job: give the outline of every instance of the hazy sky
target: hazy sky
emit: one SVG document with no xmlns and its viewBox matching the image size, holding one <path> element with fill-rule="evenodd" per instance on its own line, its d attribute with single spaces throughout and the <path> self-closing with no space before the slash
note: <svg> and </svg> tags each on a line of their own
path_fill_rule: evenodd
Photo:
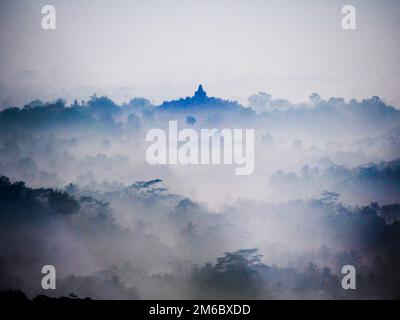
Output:
<svg viewBox="0 0 400 320">
<path fill-rule="evenodd" d="M 180 0 L 84 0 L 76 1 L 0 0 L 0 100 L 3 105 L 8 103 L 17 104 L 33 97 L 46 99 L 58 96 L 82 98 L 92 93 L 107 94 L 121 102 L 133 96 L 144 96 L 156 102 L 192 94 L 198 83 L 202 83 L 209 94 L 244 102 L 249 95 L 262 91 L 297 102 L 305 101 L 311 92 L 319 92 L 323 98 L 334 96 L 362 98 L 377 95 L 400 108 L 400 1 L 394 0 L 331 1 L 319 0 L 258 0 L 204 0 L 200 1 Z M 57 11 L 57 30 L 47 32 L 41 28 L 41 7 L 46 4 L 53 4 Z M 341 26 L 341 7 L 351 3 L 357 10 L 357 31 L 344 31 Z"/>
</svg>

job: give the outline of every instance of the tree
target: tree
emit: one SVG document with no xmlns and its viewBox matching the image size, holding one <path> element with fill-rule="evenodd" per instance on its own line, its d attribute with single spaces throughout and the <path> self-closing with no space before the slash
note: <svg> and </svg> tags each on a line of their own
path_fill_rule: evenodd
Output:
<svg viewBox="0 0 400 320">
<path fill-rule="evenodd" d="M 216 264 L 207 264 L 196 270 L 194 274 L 194 279 L 195 283 L 206 296 L 212 295 L 216 298 L 222 298 L 226 299 L 233 298 L 259 298 L 266 295 L 266 286 L 263 279 L 262 272 L 270 269 L 260 262 L 261 255 L 257 254 L 258 249 L 242 249 L 234 252 L 226 252 L 223 256 L 218 258 Z"/>
</svg>

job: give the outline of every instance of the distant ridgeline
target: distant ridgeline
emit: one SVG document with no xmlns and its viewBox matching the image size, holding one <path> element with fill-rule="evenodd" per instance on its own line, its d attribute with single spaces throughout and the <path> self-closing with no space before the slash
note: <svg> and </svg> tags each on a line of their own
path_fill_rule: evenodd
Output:
<svg viewBox="0 0 400 320">
<path fill-rule="evenodd" d="M 357 101 L 353 99 L 348 102 L 341 98 L 322 99 L 316 94 L 312 95 L 313 99 L 309 103 L 293 104 L 286 100 L 274 99 L 269 95 L 260 93 L 249 98 L 249 109 L 236 102 L 208 96 L 201 84 L 193 96 L 170 101 L 166 101 L 159 105 L 153 105 L 149 100 L 142 98 L 134 98 L 125 103 L 117 104 L 106 96 L 91 96 L 88 101 L 75 101 L 69 105 L 63 100 L 45 103 L 39 100 L 33 101 L 22 108 L 16 107 L 10 107 L 0 111 L 0 133 L 21 132 L 28 129 L 43 130 L 57 128 L 69 129 L 82 128 L 87 131 L 98 130 L 111 130 L 117 132 L 127 129 L 136 129 L 146 122 L 186 119 L 188 126 L 199 122 L 207 126 L 215 126 L 225 124 L 239 124 L 244 122 L 248 125 L 259 124 L 265 128 L 281 130 L 285 126 L 290 129 L 300 127 L 309 132 L 331 134 L 334 138 L 338 132 L 368 132 L 369 136 L 377 136 L 396 129 L 400 128 L 400 110 L 386 104 L 378 97 Z M 257 106 L 255 102 L 260 103 L 264 106 L 256 112 Z"/>
<path fill-rule="evenodd" d="M 246 113 L 246 114 L 250 115 L 254 113 L 254 111 L 248 108 L 245 108 L 235 101 L 224 100 L 219 98 L 212 97 L 208 97 L 201 84 L 200 84 L 197 90 L 192 97 L 182 98 L 178 100 L 166 101 L 161 104 L 158 108 L 163 111 L 181 112 L 185 112 L 189 111 L 193 112 L 197 112 L 222 111 Z"/>
</svg>

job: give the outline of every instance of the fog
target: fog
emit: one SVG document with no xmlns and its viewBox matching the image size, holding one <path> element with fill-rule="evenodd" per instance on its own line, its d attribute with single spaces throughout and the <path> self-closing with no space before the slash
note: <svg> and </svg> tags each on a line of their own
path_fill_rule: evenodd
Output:
<svg viewBox="0 0 400 320">
<path fill-rule="evenodd" d="M 49 102 L 34 101 L 24 106 L 6 109 L 0 113 L 0 193 L 1 222 L 0 289 L 20 289 L 30 297 L 43 294 L 57 297 L 73 293 L 79 296 L 104 299 L 177 299 L 200 298 L 319 299 L 356 298 L 392 299 L 400 295 L 399 258 L 400 158 L 399 154 L 400 112 L 377 97 L 359 101 L 336 98 L 323 99 L 317 94 L 310 95 L 310 102 L 298 104 L 263 93 L 251 95 L 246 105 L 207 96 L 202 100 L 195 96 L 154 105 L 148 100 L 138 97 L 120 105 L 106 97 L 93 95 L 90 100 L 68 104 L 61 100 Z M 255 131 L 255 171 L 247 176 L 235 176 L 235 165 L 151 165 L 146 162 L 146 133 L 153 128 L 167 129 L 170 120 L 177 121 L 179 129 L 190 128 L 199 132 L 203 128 L 249 128 Z M 348 264 L 356 266 L 359 287 L 353 292 L 341 289 L 341 267 Z M 42 265 L 53 264 L 57 271 L 57 290 L 45 291 L 40 287 Z"/>
</svg>

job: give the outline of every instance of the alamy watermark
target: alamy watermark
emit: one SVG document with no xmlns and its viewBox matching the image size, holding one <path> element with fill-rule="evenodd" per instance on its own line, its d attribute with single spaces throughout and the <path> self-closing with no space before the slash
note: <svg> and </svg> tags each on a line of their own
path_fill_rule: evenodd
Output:
<svg viewBox="0 0 400 320">
<path fill-rule="evenodd" d="M 56 288 L 56 270 L 54 266 L 52 265 L 44 265 L 42 268 L 41 273 L 45 275 L 42 279 L 41 284 L 42 288 L 45 290 L 55 290 Z"/>
<path fill-rule="evenodd" d="M 342 278 L 341 284 L 343 289 L 346 290 L 355 290 L 356 288 L 356 270 L 354 266 L 350 265 L 345 265 L 344 267 L 343 265 L 341 272 L 346 275 Z"/>
<path fill-rule="evenodd" d="M 45 30 L 55 30 L 56 28 L 56 10 L 54 6 L 52 5 L 46 5 L 42 7 L 41 12 L 43 16 L 41 20 L 41 27 Z"/>
<path fill-rule="evenodd" d="M 355 30 L 356 28 L 356 10 L 354 6 L 350 5 L 346 5 L 344 6 L 343 6 L 341 11 L 344 16 L 343 17 L 341 21 L 341 25 L 344 30 Z"/>
<path fill-rule="evenodd" d="M 41 25 L 44 30 L 56 30 L 56 10 L 55 6 L 47 4 L 41 8 L 42 17 L 41 21 Z M 341 12 L 343 16 L 341 20 L 341 25 L 344 30 L 356 30 L 356 8 L 352 5 L 347 4 L 341 8 Z"/>
<path fill-rule="evenodd" d="M 153 166 L 158 164 L 165 165 L 213 165 L 224 164 L 229 165 L 236 164 L 235 175 L 249 175 L 253 173 L 254 169 L 254 129 L 200 129 L 200 134 L 195 130 L 191 128 L 186 128 L 179 130 L 177 121 L 169 121 L 168 134 L 162 129 L 155 128 L 148 131 L 146 137 L 146 141 L 153 143 L 147 148 L 146 155 L 146 161 Z"/>
</svg>

